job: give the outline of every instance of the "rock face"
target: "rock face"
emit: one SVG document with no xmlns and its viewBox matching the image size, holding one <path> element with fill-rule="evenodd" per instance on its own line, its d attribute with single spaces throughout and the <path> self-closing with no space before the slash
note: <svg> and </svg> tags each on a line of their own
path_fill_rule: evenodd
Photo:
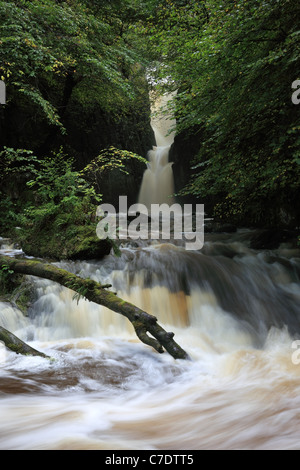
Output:
<svg viewBox="0 0 300 470">
<path fill-rule="evenodd" d="M 79 168 L 83 168 L 103 149 L 113 146 L 117 148 L 132 151 L 146 158 L 147 151 L 152 147 L 154 138 L 150 123 L 150 106 L 147 95 L 145 93 L 145 104 L 143 109 L 139 108 L 120 118 L 114 117 L 104 112 L 100 109 L 96 109 L 92 111 L 90 116 L 86 117 L 87 125 L 83 126 L 79 115 L 77 119 L 71 116 L 69 126 L 70 130 L 65 140 L 68 149 L 70 154 L 74 154 Z"/>
<path fill-rule="evenodd" d="M 28 234 L 20 239 L 18 241 L 26 255 L 51 260 L 62 260 L 69 259 L 73 260 L 80 259 L 100 259 L 109 254 L 112 249 L 112 245 L 107 239 L 103 240 L 98 240 L 96 233 L 96 227 L 84 226 L 72 231 L 72 235 L 64 237 L 62 232 L 58 233 L 48 227 L 38 230 L 33 230 Z"/>
<path fill-rule="evenodd" d="M 126 196 L 128 207 L 138 202 L 137 201 L 139 190 L 146 166 L 140 162 L 136 162 L 132 161 L 128 167 L 128 175 L 118 170 L 112 170 L 104 177 L 99 181 L 101 188 L 101 194 L 103 194 L 103 201 L 113 205 L 118 212 L 119 200 L 119 196 Z"/>
<path fill-rule="evenodd" d="M 89 163 L 81 173 L 84 179 L 90 183 L 94 188 L 97 194 L 103 194 L 102 202 L 112 204 L 118 213 L 119 196 L 126 196 L 128 205 L 136 204 L 139 190 L 144 172 L 147 167 L 147 160 L 139 155 L 125 150 L 120 150 L 112 146 L 100 152 L 98 156 Z"/>
<path fill-rule="evenodd" d="M 187 132 L 183 132 L 175 136 L 173 145 L 172 145 L 170 150 L 169 159 L 173 164 L 172 168 L 173 168 L 175 191 L 176 194 L 184 188 L 190 181 L 194 173 L 192 168 L 194 159 L 198 153 L 202 145 L 201 134 L 201 129 L 195 127 Z M 184 204 L 191 204 L 194 206 L 197 204 L 204 204 L 205 208 L 205 214 L 208 218 L 213 217 L 213 211 L 215 203 L 217 202 L 214 197 L 208 197 L 199 199 L 194 197 L 193 195 L 189 196 L 178 196 L 177 194 L 176 198 L 179 203 Z"/>
<path fill-rule="evenodd" d="M 196 135 L 192 135 L 180 134 L 175 136 L 173 145 L 171 147 L 169 157 L 169 161 L 174 162 L 173 167 L 175 190 L 176 192 L 180 191 L 189 181 L 192 174 L 191 168 L 192 164 L 192 161 L 200 147 L 199 137 Z"/>
<path fill-rule="evenodd" d="M 173 145 L 171 147 L 169 157 L 169 161 L 173 162 L 173 169 L 175 189 L 176 193 L 185 187 L 185 185 L 189 182 L 193 172 L 191 169 L 193 160 L 201 147 L 201 140 L 198 129 L 194 129 L 187 133 L 182 133 L 175 136 Z M 186 198 L 182 198 L 180 202 L 194 202 L 193 199 L 189 200 Z"/>
<path fill-rule="evenodd" d="M 176 193 L 183 189 L 190 181 L 193 175 L 193 166 L 194 160 L 201 148 L 203 135 L 200 128 L 194 128 L 187 132 L 183 132 L 175 136 L 174 142 L 170 149 L 169 160 L 173 162 L 173 169 L 175 188 Z M 281 201 L 275 204 L 272 198 L 266 199 L 266 217 L 259 221 L 255 218 L 247 215 L 244 220 L 239 221 L 237 225 L 265 229 L 272 228 L 286 230 L 295 230 L 300 225 L 300 207 L 295 198 L 295 194 L 291 188 L 291 193 L 286 195 L 286 202 Z M 222 201 L 222 195 L 217 196 L 207 196 L 204 198 L 195 200 L 193 196 L 189 197 L 177 197 L 178 202 L 195 204 L 200 203 L 204 204 L 206 217 L 214 217 L 214 209 L 215 205 Z M 226 220 L 226 224 L 236 224 L 236 221 Z M 224 221 L 216 221 L 222 226 Z"/>
<path fill-rule="evenodd" d="M 98 155 L 99 151 L 112 145 L 118 148 L 129 150 L 145 157 L 148 151 L 154 143 L 154 137 L 150 122 L 150 105 L 146 92 L 144 106 L 133 109 L 127 114 L 119 117 L 97 108 L 92 108 L 84 110 L 77 109 L 75 103 L 66 112 L 64 119 L 64 124 L 67 130 L 66 135 L 60 135 L 59 130 L 51 128 L 43 119 L 34 120 L 35 109 L 24 103 L 13 102 L 0 110 L 0 146 L 29 149 L 34 151 L 39 156 L 47 155 L 61 146 L 68 155 L 74 157 L 78 168 L 83 168 L 93 158 Z"/>
<path fill-rule="evenodd" d="M 150 119 L 150 104 L 147 81 L 141 78 L 137 85 L 137 97 L 125 103 L 115 103 L 115 110 L 102 109 L 92 102 L 84 107 L 78 103 L 75 92 L 70 99 L 61 119 L 66 130 L 66 134 L 61 134 L 59 128 L 51 126 L 40 114 L 33 103 L 25 100 L 21 101 L 16 97 L 11 96 L 9 103 L 4 107 L 0 107 L 0 149 L 4 146 L 32 150 L 40 159 L 47 155 L 52 155 L 52 151 L 57 151 L 62 147 L 64 153 L 73 158 L 77 170 L 81 170 L 104 149 L 113 146 L 119 149 L 124 149 L 145 157 L 154 144 L 155 141 Z M 122 184 L 122 193 L 127 188 L 131 195 L 135 192 L 137 197 L 144 168 L 137 161 L 137 167 L 130 168 L 130 176 L 127 182 Z M 120 178 L 115 175 L 109 180 L 110 186 L 106 196 L 103 190 L 103 200 L 107 195 L 107 200 L 120 189 Z M 18 198 L 23 196 L 18 194 Z"/>
<path fill-rule="evenodd" d="M 112 145 L 118 148 L 129 150 L 145 157 L 154 142 L 153 133 L 150 122 L 150 105 L 147 80 L 141 76 L 136 84 L 136 97 L 125 102 L 121 101 L 114 104 L 114 109 L 101 108 L 99 104 L 89 103 L 83 108 L 76 94 L 76 88 L 69 100 L 60 118 L 66 130 L 66 134 L 61 134 L 59 128 L 51 126 L 32 101 L 23 97 L 22 99 L 11 90 L 10 99 L 5 106 L 0 107 L 0 146 L 33 150 L 39 157 L 50 154 L 52 150 L 56 150 L 63 146 L 64 152 L 75 159 L 77 167 L 80 169 L 85 167 L 91 159 L 98 155 L 99 151 Z M 55 93 L 50 90 L 50 95 Z"/>
<path fill-rule="evenodd" d="M 250 245 L 251 248 L 257 250 L 273 250 L 278 248 L 283 243 L 291 243 L 297 246 L 297 237 L 298 233 L 297 231 L 280 229 L 269 229 L 267 230 L 261 230 L 253 235 Z"/>
</svg>

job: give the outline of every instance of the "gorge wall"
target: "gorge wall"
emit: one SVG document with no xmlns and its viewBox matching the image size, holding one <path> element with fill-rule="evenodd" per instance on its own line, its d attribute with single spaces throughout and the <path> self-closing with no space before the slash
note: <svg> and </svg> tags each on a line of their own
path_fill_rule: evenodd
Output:
<svg viewBox="0 0 300 470">
<path fill-rule="evenodd" d="M 8 97 L 6 106 L 0 106 L 0 146 L 31 149 L 38 154 L 49 153 L 62 144 L 68 153 L 74 157 L 78 166 L 83 167 L 102 149 L 112 145 L 144 155 L 153 143 L 153 134 L 150 124 L 150 106 L 148 92 L 148 84 L 144 78 L 139 77 L 138 82 L 135 86 L 135 98 L 116 102 L 111 107 L 98 105 L 101 100 L 87 102 L 82 106 L 82 91 L 76 93 L 76 86 L 67 101 L 62 105 L 61 90 L 47 90 L 47 97 L 51 96 L 51 101 L 60 111 L 60 118 L 66 130 L 66 134 L 61 134 L 59 128 L 50 125 L 40 111 L 30 99 L 15 93 L 13 87 L 8 88 L 7 93 Z"/>
</svg>

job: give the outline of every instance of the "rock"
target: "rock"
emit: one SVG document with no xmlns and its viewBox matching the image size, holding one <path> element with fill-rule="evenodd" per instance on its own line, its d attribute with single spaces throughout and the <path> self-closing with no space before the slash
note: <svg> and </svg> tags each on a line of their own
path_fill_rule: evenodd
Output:
<svg viewBox="0 0 300 470">
<path fill-rule="evenodd" d="M 23 250 L 26 255 L 51 260 L 64 260 L 68 259 L 73 260 L 96 259 L 100 259 L 109 254 L 112 248 L 111 244 L 107 239 L 101 240 L 97 237 L 95 227 L 86 225 L 79 227 L 71 231 L 72 235 L 66 236 L 66 232 L 62 231 L 58 233 L 49 227 L 43 229 L 32 231 L 24 236 L 20 241 Z"/>
<path fill-rule="evenodd" d="M 250 243 L 250 248 L 255 250 L 268 249 L 272 250 L 279 248 L 280 244 L 292 241 L 294 242 L 297 237 L 297 233 L 295 231 L 280 229 L 268 229 L 259 232 L 254 235 Z"/>
<path fill-rule="evenodd" d="M 234 233 L 237 231 L 237 227 L 235 225 L 227 223 L 222 223 L 214 221 L 207 221 L 209 222 L 205 222 L 205 232 L 208 233 Z"/>
</svg>

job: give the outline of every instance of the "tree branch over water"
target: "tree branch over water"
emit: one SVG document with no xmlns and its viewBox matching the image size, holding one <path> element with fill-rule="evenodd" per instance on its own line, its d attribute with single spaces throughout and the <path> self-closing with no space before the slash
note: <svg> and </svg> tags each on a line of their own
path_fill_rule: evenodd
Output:
<svg viewBox="0 0 300 470">
<path fill-rule="evenodd" d="M 17 353 L 18 354 L 36 356 L 38 356 L 50 359 L 48 356 L 41 352 L 36 350 L 24 342 L 16 336 L 6 329 L 4 327 L 0 326 L 0 341 L 4 342 L 5 346 L 12 351 Z"/>
<path fill-rule="evenodd" d="M 115 294 L 106 290 L 110 285 L 102 285 L 90 279 L 84 279 L 67 271 L 50 264 L 37 260 L 20 259 L 4 256 L 0 256 L 0 266 L 6 266 L 16 273 L 35 276 L 47 279 L 58 283 L 76 292 L 78 296 L 83 297 L 90 301 L 106 307 L 113 311 L 126 317 L 132 324 L 139 339 L 144 343 L 150 346 L 160 353 L 164 353 L 164 348 L 170 355 L 176 359 L 189 359 L 188 354 L 173 340 L 174 334 L 170 332 L 166 332 L 157 322 L 157 318 L 151 315 L 132 304 L 120 298 Z"/>
</svg>

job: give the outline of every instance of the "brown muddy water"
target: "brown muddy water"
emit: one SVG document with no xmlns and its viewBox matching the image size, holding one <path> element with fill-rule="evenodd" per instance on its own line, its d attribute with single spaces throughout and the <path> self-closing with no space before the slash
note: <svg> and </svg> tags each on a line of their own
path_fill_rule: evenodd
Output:
<svg viewBox="0 0 300 470">
<path fill-rule="evenodd" d="M 116 449 L 190 450 L 213 449 L 300 449 L 300 343 L 299 339 L 300 327 L 300 261 L 299 252 L 283 245 L 276 251 L 254 251 L 249 248 L 247 230 L 229 237 L 224 235 L 209 236 L 201 252 L 187 252 L 182 247 L 166 244 L 124 245 L 120 259 L 111 255 L 100 261 L 58 263 L 63 267 L 81 276 L 112 283 L 115 292 L 158 317 L 160 323 L 166 330 L 174 331 L 176 340 L 190 355 L 191 361 L 175 360 L 167 354 L 160 355 L 136 339 L 128 320 L 88 301 L 73 299 L 74 292 L 48 281 L 31 277 L 36 299 L 27 318 L 7 303 L 0 303 L 0 324 L 34 347 L 52 357 L 53 361 L 40 358 L 19 356 L 9 351 L 0 343 L 0 449 L 20 450 L 25 449 Z M 2 246 L 2 253 L 15 254 L 13 247 Z"/>
</svg>

